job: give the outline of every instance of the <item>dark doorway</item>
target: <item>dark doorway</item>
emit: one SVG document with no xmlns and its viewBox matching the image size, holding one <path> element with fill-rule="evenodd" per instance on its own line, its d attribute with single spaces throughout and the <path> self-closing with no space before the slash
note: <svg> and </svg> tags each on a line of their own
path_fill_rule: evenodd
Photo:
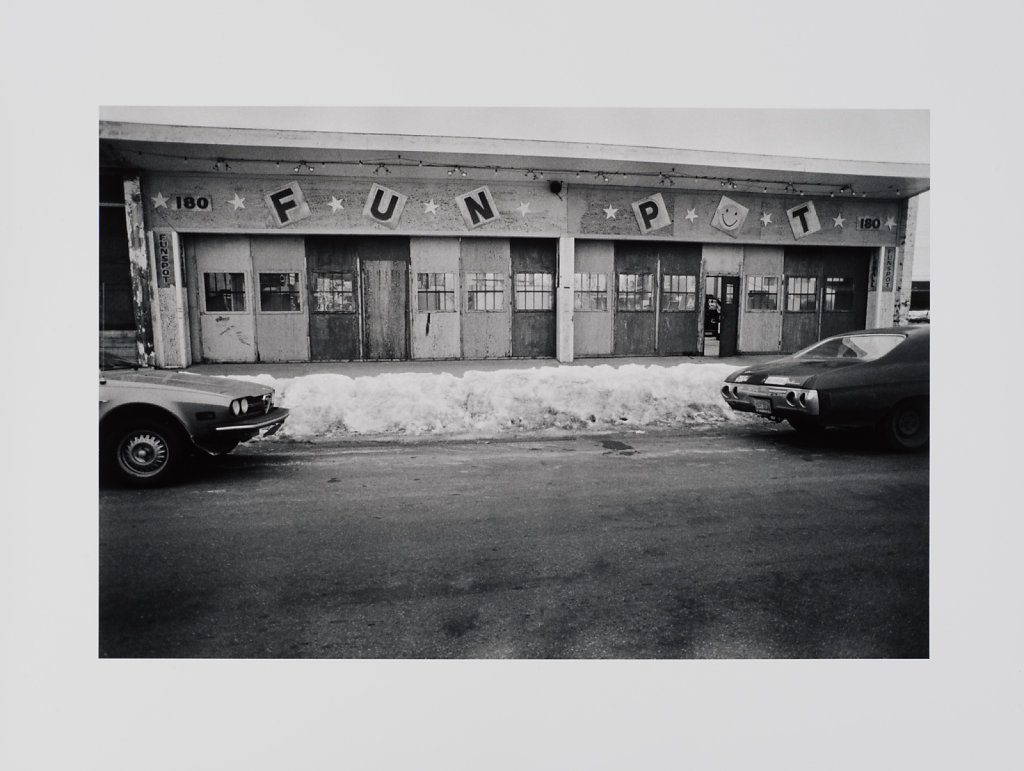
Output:
<svg viewBox="0 0 1024 771">
<path fill-rule="evenodd" d="M 736 355 L 737 350 L 739 308 L 739 276 L 710 275 L 706 277 L 704 303 L 704 355 L 724 357 Z"/>
</svg>

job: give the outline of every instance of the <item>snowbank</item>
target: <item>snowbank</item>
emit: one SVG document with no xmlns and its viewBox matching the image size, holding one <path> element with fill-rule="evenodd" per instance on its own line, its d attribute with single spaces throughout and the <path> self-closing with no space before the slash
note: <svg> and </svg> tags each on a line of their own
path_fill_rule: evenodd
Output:
<svg viewBox="0 0 1024 771">
<path fill-rule="evenodd" d="M 292 412 L 278 436 L 296 439 L 349 436 L 402 435 L 492 436 L 505 433 L 599 432 L 622 428 L 665 427 L 714 423 L 737 419 L 718 393 L 722 382 L 735 366 L 711 364 L 681 364 L 668 367 L 630 364 L 615 368 L 610 365 L 471 371 L 460 377 L 445 373 L 386 374 L 354 378 L 338 374 L 314 374 L 293 378 L 275 378 L 269 375 L 237 377 L 275 387 L 278 403 Z"/>
</svg>

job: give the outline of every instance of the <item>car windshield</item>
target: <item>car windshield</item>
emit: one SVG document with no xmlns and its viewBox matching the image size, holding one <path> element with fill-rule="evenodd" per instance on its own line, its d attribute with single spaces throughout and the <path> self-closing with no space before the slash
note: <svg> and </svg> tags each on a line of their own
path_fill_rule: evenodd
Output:
<svg viewBox="0 0 1024 771">
<path fill-rule="evenodd" d="M 905 335 L 895 334 L 862 334 L 841 336 L 828 339 L 794 354 L 794 357 L 824 359 L 847 358 L 855 358 L 861 360 L 872 360 L 880 358 L 891 351 L 905 339 Z"/>
</svg>

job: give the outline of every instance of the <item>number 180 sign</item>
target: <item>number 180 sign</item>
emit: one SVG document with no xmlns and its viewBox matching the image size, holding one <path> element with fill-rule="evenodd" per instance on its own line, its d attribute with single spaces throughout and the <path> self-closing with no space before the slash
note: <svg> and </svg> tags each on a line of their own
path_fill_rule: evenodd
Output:
<svg viewBox="0 0 1024 771">
<path fill-rule="evenodd" d="M 211 200 L 210 196 L 202 194 L 194 195 L 176 195 L 168 202 L 170 208 L 178 210 L 189 211 L 207 211 L 211 210 Z"/>
</svg>

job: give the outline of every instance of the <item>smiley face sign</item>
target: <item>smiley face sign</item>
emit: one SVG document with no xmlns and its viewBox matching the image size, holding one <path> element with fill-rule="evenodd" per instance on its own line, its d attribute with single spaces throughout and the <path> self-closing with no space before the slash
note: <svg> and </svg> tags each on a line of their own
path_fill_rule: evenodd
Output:
<svg viewBox="0 0 1024 771">
<path fill-rule="evenodd" d="M 749 212 L 748 208 L 723 195 L 710 224 L 734 238 L 736 238 L 746 219 Z"/>
</svg>

